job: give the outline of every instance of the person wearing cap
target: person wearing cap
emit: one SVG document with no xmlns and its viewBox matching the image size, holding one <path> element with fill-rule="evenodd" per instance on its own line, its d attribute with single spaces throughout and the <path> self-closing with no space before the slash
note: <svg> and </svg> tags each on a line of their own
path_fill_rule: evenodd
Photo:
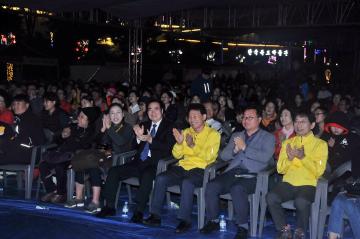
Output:
<svg viewBox="0 0 360 239">
<path fill-rule="evenodd" d="M 327 141 L 329 150 L 328 167 L 327 174 L 334 171 L 340 166 L 346 162 L 353 160 L 358 160 L 356 156 L 360 154 L 360 137 L 356 134 L 350 131 L 350 122 L 346 114 L 340 111 L 337 111 L 328 116 L 324 129 L 325 133 L 322 138 Z M 329 202 L 331 202 L 341 190 L 345 184 L 347 179 L 351 177 L 351 173 L 347 172 L 340 177 L 336 179 L 333 184 L 333 188 L 332 192 L 328 196 Z"/>
<path fill-rule="evenodd" d="M 81 168 L 77 167 L 75 162 L 73 161 L 72 165 L 75 172 L 75 179 L 76 197 L 65 204 L 65 207 L 70 208 L 81 208 L 85 206 L 84 192 L 85 182 L 84 183 L 85 174 L 89 175 L 89 179 L 92 189 L 92 198 L 90 203 L 86 206 L 85 211 L 89 213 L 95 213 L 100 211 L 100 194 L 102 181 L 101 178 L 101 171 L 107 171 L 106 169 L 110 166 L 112 160 L 105 160 L 106 156 L 122 153 L 129 151 L 133 148 L 133 143 L 134 133 L 132 127 L 128 124 L 124 122 L 124 115 L 123 110 L 120 104 L 114 103 L 109 106 L 109 113 L 103 116 L 102 121 L 102 126 L 101 130 L 102 142 L 103 145 L 111 145 L 111 152 L 104 153 L 97 149 L 85 150 L 75 156 L 83 162 L 83 163 L 92 166 Z M 100 170 L 100 165 L 93 165 L 88 160 L 92 157 L 96 159 L 102 161 L 102 170 Z"/>
<path fill-rule="evenodd" d="M 51 151 L 43 156 L 44 160 L 39 165 L 41 179 L 44 184 L 47 194 L 42 197 L 41 201 L 45 202 L 62 203 L 66 201 L 66 171 L 70 164 L 71 156 L 78 150 L 91 148 L 91 145 L 94 140 L 93 134 L 94 136 L 93 124 L 99 116 L 95 107 L 90 107 L 86 108 L 82 108 L 77 118 L 77 124 L 64 128 L 59 138 L 55 140 L 59 146 L 55 151 Z M 52 169 L 55 169 L 56 174 L 55 175 L 57 184 L 55 185 L 52 179 Z"/>
<path fill-rule="evenodd" d="M 29 164 L 31 159 L 32 146 L 36 146 L 40 145 L 44 143 L 44 139 L 43 128 L 40 121 L 36 115 L 30 110 L 29 105 L 29 100 L 28 96 L 24 94 L 20 94 L 15 96 L 12 103 L 12 109 L 14 113 L 14 122 L 12 128 L 11 136 L 4 140 L 1 145 L 0 164 Z"/>
<path fill-rule="evenodd" d="M 327 133 L 321 138 L 328 142 L 329 152 L 329 156 L 328 163 L 332 171 L 333 171 L 342 164 L 346 162 L 351 160 L 354 156 L 360 154 L 360 137 L 354 133 L 350 131 L 350 123 L 349 119 L 345 113 L 340 111 L 338 111 L 331 114 L 327 119 L 323 130 Z"/>
</svg>

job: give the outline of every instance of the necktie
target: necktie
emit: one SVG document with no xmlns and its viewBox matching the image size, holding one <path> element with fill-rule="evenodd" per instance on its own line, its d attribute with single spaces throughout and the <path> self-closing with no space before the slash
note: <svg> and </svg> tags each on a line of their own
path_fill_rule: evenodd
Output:
<svg viewBox="0 0 360 239">
<path fill-rule="evenodd" d="M 144 161 L 147 159 L 149 151 L 149 144 L 147 141 L 146 143 L 142 152 L 141 153 L 140 158 L 143 162 Z M 151 137 L 154 138 L 156 133 L 156 127 L 157 125 L 155 124 L 154 123 L 150 132 Z"/>
</svg>

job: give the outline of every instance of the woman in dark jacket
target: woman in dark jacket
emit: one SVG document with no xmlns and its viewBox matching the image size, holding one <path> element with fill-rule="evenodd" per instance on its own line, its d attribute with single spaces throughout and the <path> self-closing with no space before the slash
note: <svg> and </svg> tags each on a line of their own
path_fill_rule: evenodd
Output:
<svg viewBox="0 0 360 239">
<path fill-rule="evenodd" d="M 162 101 L 165 107 L 164 114 L 166 119 L 172 122 L 175 122 L 177 119 L 177 110 L 176 106 L 173 102 L 173 97 L 172 93 L 167 91 L 167 92 L 162 93 L 161 97 L 161 101 Z"/>
<path fill-rule="evenodd" d="M 91 125 L 98 118 L 98 113 L 94 107 L 90 107 L 81 109 L 77 119 L 77 124 L 63 129 L 60 139 L 57 141 L 60 146 L 55 151 L 51 151 L 44 155 L 44 161 L 41 162 L 39 166 L 41 179 L 43 181 L 47 194 L 40 199 L 45 202 L 62 203 L 66 201 L 66 183 L 67 179 L 66 172 L 70 164 L 71 157 L 76 151 L 90 148 L 94 139 L 93 135 L 94 131 Z M 52 180 L 52 171 L 54 168 L 56 173 L 55 175 L 57 184 L 55 185 Z"/>
<path fill-rule="evenodd" d="M 134 133 L 132 128 L 130 124 L 124 122 L 124 115 L 123 110 L 120 104 L 115 103 L 110 105 L 109 114 L 103 116 L 101 132 L 103 135 L 103 143 L 111 146 L 112 152 L 113 154 L 122 153 L 131 150 L 134 137 Z M 99 203 L 101 184 L 101 171 L 99 167 L 95 167 L 80 171 L 76 171 L 75 175 L 76 197 L 75 199 L 68 202 L 65 206 L 69 208 L 84 207 L 84 197 L 83 193 L 84 189 L 84 179 L 85 173 L 89 175 L 91 183 L 93 194 L 92 200 L 86 208 L 86 211 L 90 213 L 95 213 L 100 211 L 100 207 Z M 92 150 L 87 152 L 93 155 L 103 155 L 96 151 L 98 150 Z M 112 155 L 108 153 L 103 154 L 104 160 Z M 104 162 L 105 165 L 108 162 Z"/>
</svg>

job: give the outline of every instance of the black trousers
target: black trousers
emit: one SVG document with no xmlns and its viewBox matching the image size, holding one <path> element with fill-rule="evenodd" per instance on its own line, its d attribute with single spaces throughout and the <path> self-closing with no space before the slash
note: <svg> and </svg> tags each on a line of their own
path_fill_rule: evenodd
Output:
<svg viewBox="0 0 360 239">
<path fill-rule="evenodd" d="M 306 232 L 309 222 L 310 210 L 312 202 L 314 201 L 316 189 L 314 186 L 293 186 L 286 182 L 280 182 L 272 191 L 267 194 L 266 198 L 269 210 L 277 230 L 280 231 L 286 224 L 287 226 L 284 210 L 281 205 L 281 203 L 291 200 L 294 200 L 294 205 L 296 209 L 296 222 L 297 228 L 301 228 Z"/>
<path fill-rule="evenodd" d="M 133 177 L 138 177 L 140 182 L 140 186 L 137 192 L 136 199 L 137 206 L 136 211 L 143 212 L 149 199 L 150 194 L 153 186 L 153 180 L 155 179 L 156 173 L 157 165 L 149 164 L 140 160 L 134 160 L 130 162 L 123 165 L 110 168 L 103 191 L 103 195 L 106 201 L 106 205 L 110 207 L 115 207 L 115 203 L 116 195 L 120 180 L 121 181 Z"/>
<path fill-rule="evenodd" d="M 176 185 L 180 185 L 181 189 L 180 208 L 179 206 L 178 219 L 180 219 L 191 223 L 191 217 L 192 207 L 193 203 L 194 191 L 196 187 L 201 187 L 203 182 L 204 169 L 196 168 L 190 170 L 186 170 L 179 166 L 174 166 L 165 172 L 160 174 L 156 177 L 152 199 L 151 208 L 151 212 L 157 215 L 161 214 L 162 205 L 166 195 L 167 187 Z"/>
<path fill-rule="evenodd" d="M 98 168 L 91 168 L 84 171 L 79 172 L 75 172 L 75 182 L 79 183 L 80 184 L 84 184 L 84 180 L 85 174 L 87 174 L 89 175 L 89 179 L 92 187 L 100 187 L 101 185 L 101 170 Z"/>
<path fill-rule="evenodd" d="M 47 193 L 52 192 L 56 190 L 57 194 L 64 195 L 66 194 L 67 176 L 67 169 L 71 162 L 69 161 L 62 163 L 54 164 L 45 161 L 41 162 L 39 166 L 40 174 L 41 179 L 44 184 Z M 52 176 L 55 176 L 57 184 L 55 185 L 52 179 Z M 52 170 L 55 169 L 55 174 L 56 175 L 52 175 L 51 169 Z"/>
<path fill-rule="evenodd" d="M 256 176 L 253 178 L 249 178 L 237 177 L 243 173 L 247 173 L 244 170 L 235 168 L 218 176 L 207 184 L 205 193 L 206 211 L 206 215 L 207 221 L 217 219 L 219 211 L 219 196 L 223 194 L 230 193 L 232 198 L 234 207 L 235 215 L 235 224 L 242 225 L 248 223 L 249 213 L 249 208 L 248 195 L 254 193 L 256 185 Z"/>
</svg>

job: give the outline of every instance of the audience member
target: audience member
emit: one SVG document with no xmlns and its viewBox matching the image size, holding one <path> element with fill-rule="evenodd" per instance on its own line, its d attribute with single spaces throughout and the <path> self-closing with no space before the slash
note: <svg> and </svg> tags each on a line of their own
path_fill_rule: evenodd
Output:
<svg viewBox="0 0 360 239">
<path fill-rule="evenodd" d="M 181 191 L 180 205 L 178 215 L 179 223 L 175 230 L 176 233 L 183 233 L 191 228 L 191 217 L 194 189 L 202 186 L 205 167 L 216 160 L 220 144 L 220 134 L 206 124 L 206 110 L 202 104 L 190 104 L 188 111 L 188 118 L 190 127 L 182 131 L 173 128 L 173 134 L 176 141 L 172 151 L 174 157 L 179 160 L 178 164 L 173 166 L 165 172 L 156 177 L 150 210 L 150 216 L 143 222 L 148 225 L 159 226 L 161 223 L 161 211 L 167 188 L 174 185 L 180 185 Z"/>
<path fill-rule="evenodd" d="M 311 204 L 314 200 L 317 182 L 318 178 L 324 173 L 328 154 L 328 151 L 326 142 L 315 137 L 311 131 L 315 125 L 315 120 L 312 114 L 300 112 L 296 114 L 294 125 L 296 136 L 285 141 L 281 149 L 277 165 L 277 170 L 279 174 L 283 174 L 283 180 L 271 191 L 267 194 L 266 198 L 269 210 L 273 219 L 279 238 L 291 238 L 291 227 L 286 221 L 286 217 L 281 205 L 284 201 L 294 200 L 294 204 L 296 209 L 296 229 L 294 233 L 294 238 L 304 238 L 308 228 Z"/>
<path fill-rule="evenodd" d="M 218 215 L 219 211 L 219 195 L 223 194 L 230 193 L 234 203 L 235 217 L 235 222 L 238 226 L 238 231 L 235 238 L 247 238 L 249 210 L 248 195 L 255 191 L 256 181 L 256 174 L 273 164 L 273 157 L 275 142 L 273 135 L 259 128 L 261 120 L 260 112 L 254 107 L 249 107 L 244 111 L 243 124 L 245 130 L 241 132 L 235 132 L 226 146 L 220 155 L 221 159 L 226 161 L 231 160 L 230 165 L 226 168 L 224 173 L 207 184 L 205 195 L 207 224 L 201 230 L 202 233 L 208 233 L 219 229 Z"/>
</svg>

